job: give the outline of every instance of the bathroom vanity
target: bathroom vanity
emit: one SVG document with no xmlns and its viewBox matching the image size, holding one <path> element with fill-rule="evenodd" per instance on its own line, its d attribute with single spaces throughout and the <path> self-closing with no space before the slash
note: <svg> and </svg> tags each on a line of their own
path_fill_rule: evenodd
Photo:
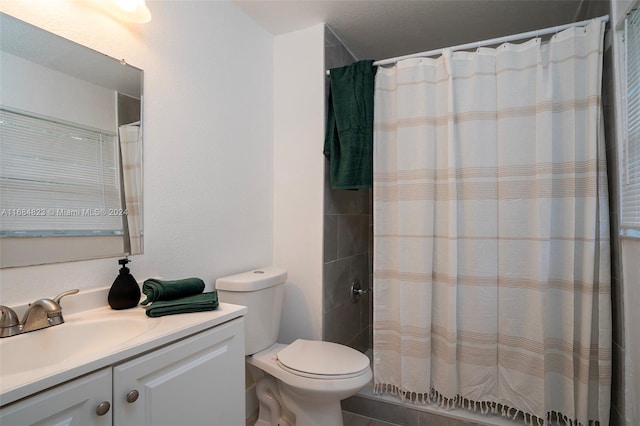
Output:
<svg viewBox="0 0 640 426">
<path fill-rule="evenodd" d="M 65 315 L 65 323 L 48 329 L 0 340 L 0 425 L 45 424 L 94 425 L 163 425 L 244 424 L 245 420 L 244 307 L 222 303 L 216 311 L 147 318 L 143 308 L 114 311 L 105 306 Z"/>
</svg>

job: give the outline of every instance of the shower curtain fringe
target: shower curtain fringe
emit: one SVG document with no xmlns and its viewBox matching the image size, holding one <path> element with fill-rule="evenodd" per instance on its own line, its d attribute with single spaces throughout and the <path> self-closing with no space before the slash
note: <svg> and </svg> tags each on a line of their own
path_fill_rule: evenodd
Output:
<svg viewBox="0 0 640 426">
<path fill-rule="evenodd" d="M 474 413 L 480 412 L 483 416 L 494 415 L 498 415 L 514 421 L 520 418 L 523 423 L 528 426 L 599 426 L 601 422 L 594 420 L 589 420 L 588 423 L 582 423 L 575 419 L 556 411 L 552 411 L 548 412 L 546 418 L 539 417 L 534 415 L 500 403 L 495 401 L 475 401 L 459 395 L 452 397 L 447 397 L 432 388 L 429 393 L 424 393 L 408 391 L 403 390 L 394 385 L 385 383 L 375 383 L 373 389 L 373 394 L 378 395 L 388 394 L 400 398 L 401 401 L 406 401 L 418 405 L 436 405 L 447 410 L 454 410 L 459 407 Z"/>
</svg>

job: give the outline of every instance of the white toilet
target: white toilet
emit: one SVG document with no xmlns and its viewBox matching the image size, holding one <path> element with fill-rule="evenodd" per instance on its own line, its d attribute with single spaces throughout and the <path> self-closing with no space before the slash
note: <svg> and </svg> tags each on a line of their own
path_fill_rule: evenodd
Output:
<svg viewBox="0 0 640 426">
<path fill-rule="evenodd" d="M 247 306 L 249 310 L 245 316 L 245 351 L 247 363 L 266 373 L 256 380 L 256 391 L 259 402 L 259 418 L 255 426 L 283 426 L 288 425 L 309 426 L 343 426 L 340 401 L 355 394 L 371 380 L 372 374 L 367 356 L 351 348 L 334 343 L 299 339 L 288 345 L 276 343 L 279 330 L 284 289 L 287 273 L 284 269 L 267 267 L 216 280 L 216 289 L 222 302 Z"/>
</svg>

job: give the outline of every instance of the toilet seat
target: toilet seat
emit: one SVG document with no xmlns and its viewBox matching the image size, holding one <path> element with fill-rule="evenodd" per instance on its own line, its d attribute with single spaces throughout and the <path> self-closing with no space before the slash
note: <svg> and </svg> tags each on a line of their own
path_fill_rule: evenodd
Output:
<svg viewBox="0 0 640 426">
<path fill-rule="evenodd" d="M 293 374 L 307 378 L 331 380 L 358 377 L 369 370 L 369 358 L 355 349 L 342 345 L 330 342 L 299 339 L 277 352 L 277 362 L 279 367 Z"/>
</svg>

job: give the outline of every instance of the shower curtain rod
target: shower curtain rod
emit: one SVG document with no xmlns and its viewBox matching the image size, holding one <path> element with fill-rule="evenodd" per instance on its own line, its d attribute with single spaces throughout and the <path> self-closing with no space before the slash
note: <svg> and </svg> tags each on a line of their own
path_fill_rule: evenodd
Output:
<svg viewBox="0 0 640 426">
<path fill-rule="evenodd" d="M 559 32 L 572 27 L 584 26 L 596 20 L 607 22 L 609 21 L 609 14 L 599 17 L 577 22 L 526 32 L 512 35 L 489 39 L 481 41 L 458 45 L 452 47 L 444 48 L 396 57 L 387 59 L 379 60 L 373 63 L 374 66 L 378 66 L 392 64 L 405 59 L 434 56 L 440 54 L 446 50 L 454 51 L 470 49 L 499 44 L 507 42 L 519 40 L 527 38 L 533 38 Z M 330 69 L 325 72 L 330 75 Z"/>
</svg>

